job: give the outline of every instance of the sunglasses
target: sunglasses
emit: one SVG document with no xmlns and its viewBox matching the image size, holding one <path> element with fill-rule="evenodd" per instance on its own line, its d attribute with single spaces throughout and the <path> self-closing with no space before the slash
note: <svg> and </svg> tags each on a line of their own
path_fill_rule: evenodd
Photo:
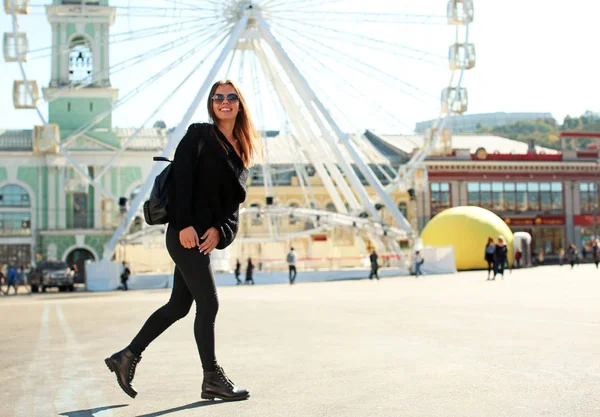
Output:
<svg viewBox="0 0 600 417">
<path fill-rule="evenodd" d="M 239 102 L 239 97 L 236 93 L 231 93 L 226 96 L 222 94 L 216 94 L 211 97 L 212 101 L 216 103 L 217 104 L 221 104 L 226 98 L 229 103 L 235 103 Z"/>
</svg>

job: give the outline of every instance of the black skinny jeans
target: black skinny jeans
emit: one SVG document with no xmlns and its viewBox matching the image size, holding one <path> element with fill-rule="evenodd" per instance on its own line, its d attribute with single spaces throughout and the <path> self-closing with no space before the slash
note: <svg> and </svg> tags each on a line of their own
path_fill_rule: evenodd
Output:
<svg viewBox="0 0 600 417">
<path fill-rule="evenodd" d="M 216 363 L 215 352 L 214 324 L 218 308 L 218 300 L 215 282 L 210 263 L 210 256 L 201 254 L 197 248 L 187 249 L 182 246 L 179 240 L 179 232 L 169 227 L 166 233 L 166 245 L 169 253 L 175 264 L 174 280 L 171 296 L 167 304 L 155 311 L 149 318 L 129 346 L 130 350 L 135 354 L 139 356 L 149 344 L 174 323 L 188 314 L 194 300 L 196 304 L 196 316 L 194 326 L 194 332 L 204 372 L 214 371 Z"/>
</svg>

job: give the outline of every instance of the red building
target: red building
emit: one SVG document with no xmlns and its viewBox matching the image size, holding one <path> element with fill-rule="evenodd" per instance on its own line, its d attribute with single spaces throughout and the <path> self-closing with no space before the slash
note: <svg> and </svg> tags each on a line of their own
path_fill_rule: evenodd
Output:
<svg viewBox="0 0 600 417">
<path fill-rule="evenodd" d="M 559 248 L 566 248 L 569 242 L 574 242 L 580 248 L 598 235 L 598 215 L 599 203 L 598 188 L 600 177 L 599 153 L 597 149 L 555 151 L 495 136 L 459 135 L 451 137 L 451 145 L 430 155 L 425 163 L 429 186 L 416 191 L 416 201 L 420 230 L 429 219 L 444 209 L 457 206 L 476 205 L 489 209 L 504 219 L 513 231 L 526 231 L 532 235 L 532 248 L 536 254 L 543 250 L 547 258 L 555 258 Z M 417 142 L 424 140 L 419 137 L 379 135 L 378 139 L 395 150 L 400 158 L 409 158 Z"/>
</svg>

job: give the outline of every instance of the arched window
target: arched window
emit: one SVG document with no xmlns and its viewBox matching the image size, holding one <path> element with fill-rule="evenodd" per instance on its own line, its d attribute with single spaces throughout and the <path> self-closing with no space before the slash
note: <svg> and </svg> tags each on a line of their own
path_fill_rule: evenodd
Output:
<svg viewBox="0 0 600 417">
<path fill-rule="evenodd" d="M 326 205 L 326 211 L 335 212 L 337 211 L 335 205 L 331 202 Z"/>
<path fill-rule="evenodd" d="M 69 80 L 73 83 L 78 83 L 91 82 L 93 75 L 93 66 L 91 44 L 87 37 L 81 36 L 75 36 L 71 41 L 69 45 Z"/>
<path fill-rule="evenodd" d="M 8 184 L 0 189 L 0 208 L 11 208 L 15 210 L 0 212 L 0 236 L 27 236 L 31 235 L 31 203 L 30 197 L 28 193 L 23 187 L 13 184 Z"/>
<path fill-rule="evenodd" d="M 398 208 L 399 210 L 406 219 L 407 217 L 407 204 L 404 202 L 402 202 L 398 204 Z"/>
<path fill-rule="evenodd" d="M 4 186 L 5 187 L 0 188 L 0 207 L 30 207 L 31 203 L 29 195 L 27 191 L 22 187 L 13 184 L 9 184 Z"/>
</svg>

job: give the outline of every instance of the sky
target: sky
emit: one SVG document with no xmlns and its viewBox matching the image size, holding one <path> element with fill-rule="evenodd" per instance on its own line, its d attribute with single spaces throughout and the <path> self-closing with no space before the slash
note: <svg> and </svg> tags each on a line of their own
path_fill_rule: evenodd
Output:
<svg viewBox="0 0 600 417">
<path fill-rule="evenodd" d="M 437 117 L 439 113 L 439 94 L 451 76 L 443 58 L 454 39 L 454 30 L 444 25 L 397 24 L 390 17 L 396 13 L 445 15 L 446 0 L 383 0 L 376 2 L 360 0 L 312 1 L 315 6 L 312 10 L 296 0 L 261 0 L 273 4 L 272 10 L 279 10 L 278 18 L 269 20 L 275 35 L 322 102 L 342 128 L 349 130 L 369 128 L 386 133 L 410 133 L 416 122 Z M 572 0 L 568 2 L 533 0 L 475 0 L 475 17 L 470 29 L 470 41 L 476 45 L 477 66 L 465 73 L 463 83 L 469 94 L 469 114 L 489 112 L 549 112 L 560 121 L 567 115 L 576 116 L 588 110 L 599 111 L 600 84 L 596 78 L 597 68 L 593 28 L 600 13 L 600 3 L 592 0 Z M 179 123 L 220 50 L 210 53 L 216 42 L 199 42 L 196 33 L 203 30 L 218 37 L 226 33 L 226 27 L 207 18 L 184 31 L 111 45 L 111 64 L 129 61 L 140 52 L 172 42 L 179 42 L 162 55 L 126 69 L 111 76 L 112 85 L 120 91 L 120 97 L 160 71 L 170 60 L 185 59 L 183 63 L 115 111 L 112 124 L 121 127 L 138 127 L 148 118 L 150 127 L 154 120 L 164 119 L 170 127 Z M 259 128 L 285 129 L 286 123 L 282 107 L 256 60 L 237 52 L 226 72 L 225 65 L 218 75 L 240 80 Z M 12 103 L 12 82 L 21 77 L 16 63 L 2 63 L 0 67 L 0 129 L 28 129 L 41 122 L 34 110 L 14 110 Z M 50 45 L 51 31 L 41 7 L 32 7 L 33 14 L 19 17 L 20 29 L 27 32 L 31 50 Z M 185 11 L 174 16 L 159 18 L 118 15 L 111 34 L 185 21 Z M 49 81 L 49 58 L 37 58 L 25 64 L 27 76 L 45 87 Z M 383 14 L 374 23 L 350 22 L 340 12 L 362 11 Z M 404 52 L 392 55 L 362 41 L 360 36 L 382 40 Z M 171 7 L 176 0 L 122 0 L 111 4 L 152 5 L 156 7 Z M 407 58 L 402 46 L 426 52 L 434 65 L 421 59 Z M 0 32 L 12 31 L 10 16 L 0 14 Z M 204 7 L 213 1 L 187 0 L 183 4 Z M 202 103 L 193 120 L 202 121 L 206 116 Z M 176 87 L 189 74 L 191 79 L 175 93 Z M 289 119 L 303 117 L 307 111 L 301 105 L 299 113 Z M 172 95 L 172 99 L 159 109 L 159 103 Z M 33 6 L 51 3 L 32 0 Z M 205 62 L 196 70 L 192 69 L 201 60 Z M 267 57 L 273 62 L 274 56 L 267 50 Z M 274 64 L 273 69 L 281 74 L 281 68 Z M 46 115 L 46 105 L 41 105 L 42 114 Z M 315 10 L 323 13 L 306 13 Z"/>
</svg>

